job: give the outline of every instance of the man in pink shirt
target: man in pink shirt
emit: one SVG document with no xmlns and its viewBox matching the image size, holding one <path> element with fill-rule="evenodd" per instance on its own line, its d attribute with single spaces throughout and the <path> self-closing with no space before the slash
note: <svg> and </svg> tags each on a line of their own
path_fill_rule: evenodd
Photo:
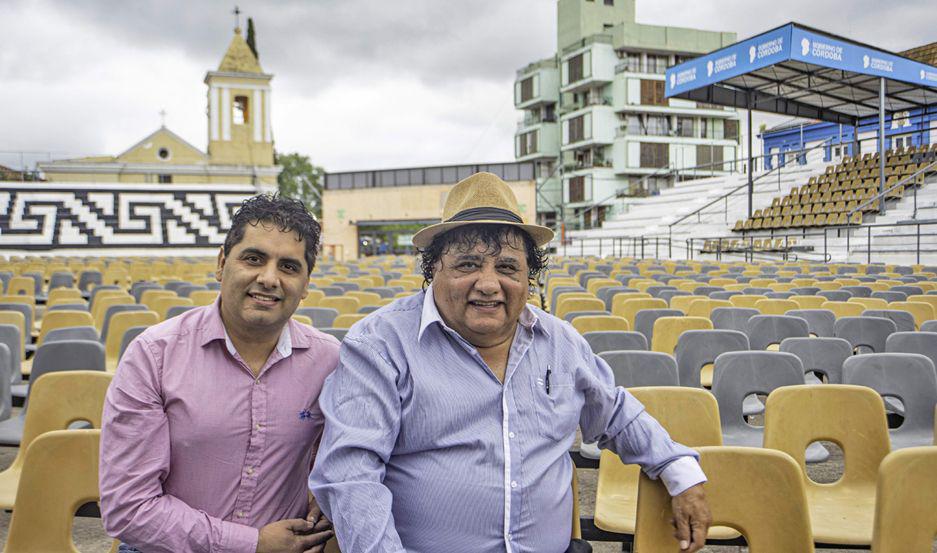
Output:
<svg viewBox="0 0 937 553">
<path fill-rule="evenodd" d="M 221 283 L 220 299 L 213 305 L 197 308 L 150 328 L 133 341 L 122 357 L 105 403 L 101 443 L 100 485 L 102 515 L 106 532 L 122 541 L 121 551 L 161 552 L 250 553 L 321 551 L 332 534 L 330 523 L 322 515 L 305 486 L 324 424 L 318 401 L 322 383 L 338 363 L 338 340 L 290 318 L 305 295 L 319 244 L 320 226 L 300 202 L 276 196 L 260 195 L 246 201 L 232 219 L 232 226 L 219 256 L 216 277 Z"/>
</svg>

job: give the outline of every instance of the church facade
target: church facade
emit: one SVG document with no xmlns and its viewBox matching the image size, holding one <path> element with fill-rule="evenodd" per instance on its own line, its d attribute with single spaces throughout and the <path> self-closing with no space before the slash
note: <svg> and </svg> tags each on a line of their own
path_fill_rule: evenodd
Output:
<svg viewBox="0 0 937 553">
<path fill-rule="evenodd" d="M 39 168 L 48 181 L 78 183 L 219 184 L 250 184 L 260 188 L 275 187 L 281 167 L 275 165 L 273 138 L 271 127 L 271 74 L 264 73 L 257 58 L 237 28 L 217 71 L 207 71 L 204 82 L 207 86 L 208 142 L 206 153 L 163 126 L 116 156 L 95 156 L 40 163 Z"/>
</svg>

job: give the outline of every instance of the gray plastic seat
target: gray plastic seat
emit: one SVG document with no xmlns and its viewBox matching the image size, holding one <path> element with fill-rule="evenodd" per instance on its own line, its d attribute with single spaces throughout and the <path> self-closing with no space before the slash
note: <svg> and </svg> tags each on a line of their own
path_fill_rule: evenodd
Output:
<svg viewBox="0 0 937 553">
<path fill-rule="evenodd" d="M 701 370 L 705 365 L 713 363 L 720 354 L 733 351 L 749 351 L 749 339 L 743 332 L 732 330 L 689 330 L 683 332 L 679 337 L 674 352 L 674 356 L 678 365 L 679 385 L 689 387 L 701 387 Z"/>
<path fill-rule="evenodd" d="M 122 356 L 124 352 L 133 340 L 148 328 L 148 326 L 135 326 L 127 329 L 121 339 L 121 342 L 118 359 Z"/>
<path fill-rule="evenodd" d="M 910 275 L 914 273 L 913 268 L 908 266 L 896 266 L 893 268 L 893 272 L 902 275 Z"/>
<path fill-rule="evenodd" d="M 597 271 L 584 271 L 578 275 L 578 280 L 581 286 L 587 287 L 589 280 L 596 278 L 606 278 L 607 275 L 601 272 Z"/>
<path fill-rule="evenodd" d="M 743 293 L 747 295 L 766 295 L 769 293 L 773 292 L 773 290 L 769 288 L 763 287 L 750 287 L 743 289 Z"/>
<path fill-rule="evenodd" d="M 153 289 L 156 290 L 160 290 L 164 288 L 160 285 L 152 282 L 137 282 L 132 285 L 130 293 L 134 298 L 137 303 L 139 303 L 143 293 L 147 290 Z"/>
<path fill-rule="evenodd" d="M 612 307 L 612 301 L 615 294 L 620 293 L 633 293 L 639 291 L 636 289 L 623 286 L 610 286 L 601 288 L 597 291 L 596 296 L 605 303 L 606 310 L 611 311 Z"/>
<path fill-rule="evenodd" d="M 383 306 L 373 305 L 369 305 L 367 306 L 363 306 L 358 309 L 357 313 L 361 313 L 365 314 L 374 312 L 381 308 Z"/>
<path fill-rule="evenodd" d="M 179 315 L 189 310 L 196 308 L 198 306 L 188 305 L 177 305 L 169 308 L 166 313 L 166 318 L 167 320 Z"/>
<path fill-rule="evenodd" d="M 209 290 L 220 290 L 221 286 L 221 283 L 216 281 L 209 281 L 211 282 L 207 282 L 203 285 Z"/>
<path fill-rule="evenodd" d="M 12 406 L 11 383 L 14 364 L 12 353 L 6 344 L 0 343 L 0 421 L 6 421 L 10 419 L 12 411 Z"/>
<path fill-rule="evenodd" d="M 842 338 L 831 337 L 799 338 L 788 338 L 782 341 L 779 347 L 779 351 L 796 355 L 801 361 L 805 371 L 805 381 L 809 384 L 818 384 L 823 382 L 812 373 L 820 373 L 825 376 L 828 383 L 833 384 L 842 384 L 842 365 L 845 360 L 853 355 L 853 347 L 850 342 Z"/>
<path fill-rule="evenodd" d="M 751 317 L 761 314 L 759 310 L 752 308 L 730 307 L 719 307 L 712 310 L 710 314 L 710 319 L 715 329 L 746 331 L 748 327 L 748 322 Z"/>
<path fill-rule="evenodd" d="M 6 345 L 11 354 L 11 373 L 10 384 L 17 384 L 22 382 L 21 362 L 23 357 L 22 346 L 22 340 L 19 327 L 17 325 L 5 324 L 0 324 L 0 344 Z"/>
<path fill-rule="evenodd" d="M 11 311 L 16 311 L 22 313 L 25 319 L 25 326 L 27 333 L 30 333 L 33 328 L 33 321 L 32 317 L 33 311 L 30 306 L 18 303 L 0 303 L 0 310 Z M 27 335 L 27 343 L 29 343 L 30 339 Z"/>
<path fill-rule="evenodd" d="M 887 337 L 886 343 L 885 352 L 890 353 L 912 353 L 924 355 L 930 359 L 937 367 L 937 328 L 935 331 L 905 332 L 896 332 Z"/>
<path fill-rule="evenodd" d="M 901 292 L 889 290 L 889 291 L 873 291 L 870 297 L 879 299 L 883 299 L 889 303 L 897 301 L 906 301 L 908 295 Z"/>
<path fill-rule="evenodd" d="M 188 284 L 179 287 L 176 292 L 179 297 L 186 298 L 190 297 L 192 292 L 198 290 L 208 290 L 204 285 L 196 284 Z"/>
<path fill-rule="evenodd" d="M 73 304 L 58 304 L 47 308 L 48 312 L 61 310 L 78 311 L 89 311 L 87 303 L 75 303 Z"/>
<path fill-rule="evenodd" d="M 551 308 L 556 305 L 559 294 L 567 292 L 586 292 L 586 289 L 579 286 L 559 286 L 553 289 L 550 300 L 550 304 Z"/>
<path fill-rule="evenodd" d="M 915 321 L 913 315 L 907 311 L 885 309 L 883 310 L 872 309 L 863 311 L 862 317 L 873 317 L 886 318 L 893 321 L 896 325 L 898 332 L 915 331 Z"/>
<path fill-rule="evenodd" d="M 856 285 L 851 286 L 844 286 L 839 290 L 846 291 L 851 293 L 853 297 L 863 298 L 867 298 L 871 297 L 872 289 L 866 286 Z"/>
<path fill-rule="evenodd" d="M 749 319 L 747 332 L 752 350 L 765 350 L 770 344 L 780 344 L 785 338 L 796 337 L 809 337 L 809 330 L 807 321 L 801 318 L 784 315 L 757 315 Z"/>
<path fill-rule="evenodd" d="M 90 291 L 89 296 L 89 305 L 93 305 L 95 297 L 99 292 L 107 290 L 125 290 L 121 287 L 116 285 L 101 285 L 95 287 Z"/>
<path fill-rule="evenodd" d="M 610 313 L 606 311 L 573 311 L 575 312 L 570 312 L 564 315 L 564 321 L 571 323 L 574 318 L 582 316 L 610 315 Z"/>
<path fill-rule="evenodd" d="M 819 337 L 834 337 L 834 324 L 836 319 L 835 315 L 831 310 L 825 309 L 800 309 L 796 310 L 790 310 L 784 315 L 798 317 L 807 321 L 809 333 Z"/>
<path fill-rule="evenodd" d="M 649 286 L 645 291 L 653 297 L 658 298 L 660 297 L 660 293 L 667 290 L 675 291 L 679 290 L 674 286 L 660 285 L 656 285 L 654 286 Z"/>
<path fill-rule="evenodd" d="M 806 286 L 804 287 L 796 287 L 789 290 L 796 295 L 813 296 L 822 290 L 817 287 Z"/>
<path fill-rule="evenodd" d="M 325 286 L 323 287 L 316 288 L 324 293 L 326 297 L 335 297 L 344 295 L 345 290 L 343 288 L 336 286 Z"/>
<path fill-rule="evenodd" d="M 721 300 L 729 300 L 733 296 L 737 295 L 741 295 L 743 293 L 740 291 L 717 291 L 719 292 L 714 292 L 709 295 L 710 299 Z"/>
<path fill-rule="evenodd" d="M 181 287 L 192 284 L 188 281 L 178 280 L 170 280 L 165 283 L 164 286 L 165 289 L 178 293 L 178 291 Z"/>
<path fill-rule="evenodd" d="M 340 341 L 342 341 L 346 335 L 349 329 L 341 328 L 321 328 L 317 329 L 324 333 L 331 335 L 336 338 Z"/>
<path fill-rule="evenodd" d="M 795 295 L 793 292 L 787 291 L 773 291 L 765 294 L 766 297 L 770 299 L 787 299 Z"/>
<path fill-rule="evenodd" d="M 76 326 L 72 327 L 65 327 L 52 330 L 47 333 L 43 343 L 74 340 L 99 340 L 99 336 L 95 327 L 91 326 Z"/>
<path fill-rule="evenodd" d="M 13 446 L 18 446 L 22 437 L 23 425 L 28 407 L 29 388 L 31 383 L 36 381 L 47 373 L 74 370 L 105 370 L 105 353 L 104 346 L 96 340 L 74 340 L 45 343 L 37 349 L 32 365 L 32 370 L 29 383 L 11 386 L 13 396 L 26 399 L 24 405 L 19 416 L 0 422 L 0 445 Z"/>
<path fill-rule="evenodd" d="M 335 282 L 330 286 L 341 288 L 344 292 L 351 291 L 358 291 L 360 288 L 357 283 L 347 282 Z"/>
<path fill-rule="evenodd" d="M 897 326 L 892 320 L 885 318 L 861 316 L 859 317 L 842 317 L 836 320 L 834 330 L 835 336 L 846 339 L 858 353 L 884 353 L 888 336 L 897 331 Z"/>
<path fill-rule="evenodd" d="M 605 351 L 598 355 L 610 366 L 615 378 L 615 385 L 627 388 L 646 386 L 678 386 L 678 374 L 676 362 L 672 356 L 660 352 L 640 351 L 619 351 Z"/>
<path fill-rule="evenodd" d="M 65 271 L 56 271 L 50 276 L 50 280 L 48 288 L 49 291 L 61 287 L 70 288 L 74 286 L 74 276 L 71 272 Z"/>
<path fill-rule="evenodd" d="M 635 331 L 593 331 L 591 332 L 586 332 L 583 336 L 589 345 L 593 353 L 597 354 L 609 351 L 629 350 L 644 351 L 648 351 L 648 341 L 644 335 Z"/>
<path fill-rule="evenodd" d="M 724 287 L 716 286 L 706 285 L 695 288 L 693 292 L 694 295 L 701 295 L 711 297 L 711 294 L 719 292 L 726 291 Z"/>
<path fill-rule="evenodd" d="M 892 286 L 888 291 L 904 293 L 906 296 L 919 295 L 923 295 L 923 289 L 917 286 L 900 285 L 898 286 Z"/>
<path fill-rule="evenodd" d="M 900 427 L 889 430 L 893 450 L 917 446 L 931 446 L 934 442 L 934 407 L 937 402 L 937 371 L 932 361 L 927 356 L 911 353 L 883 353 L 855 356 L 846 360 L 843 367 L 844 383 L 870 387 L 884 397 L 897 397 L 904 405 L 904 420 Z"/>
<path fill-rule="evenodd" d="M 660 293 L 658 297 L 666 301 L 668 306 L 673 298 L 679 296 L 685 296 L 692 295 L 690 292 L 673 289 L 674 290 L 665 290 Z"/>
<path fill-rule="evenodd" d="M 815 295 L 827 298 L 828 301 L 838 301 L 845 302 L 849 300 L 854 295 L 847 291 L 841 289 L 839 290 L 822 290 Z"/>
<path fill-rule="evenodd" d="M 649 344 L 652 344 L 654 322 L 661 317 L 680 317 L 684 315 L 682 311 L 673 309 L 659 308 L 654 309 L 642 309 L 637 312 L 634 319 L 635 323 L 634 330 L 641 333 L 646 337 Z"/>
<path fill-rule="evenodd" d="M 102 343 L 106 341 L 110 325 L 110 320 L 116 313 L 136 311 L 145 311 L 149 309 L 146 305 L 138 304 L 118 304 L 109 306 L 105 312 L 105 315 L 101 330 L 100 339 Z"/>
<path fill-rule="evenodd" d="M 387 287 L 370 287 L 363 290 L 368 292 L 377 293 L 382 299 L 393 298 L 396 294 L 393 288 Z"/>
<path fill-rule="evenodd" d="M 337 309 L 316 307 L 306 307 L 297 309 L 296 314 L 307 316 L 311 319 L 315 328 L 331 328 L 335 319 L 339 314 Z"/>
<path fill-rule="evenodd" d="M 925 321 L 921 326 L 920 330 L 923 332 L 937 332 L 937 320 L 931 320 L 929 321 Z"/>
</svg>

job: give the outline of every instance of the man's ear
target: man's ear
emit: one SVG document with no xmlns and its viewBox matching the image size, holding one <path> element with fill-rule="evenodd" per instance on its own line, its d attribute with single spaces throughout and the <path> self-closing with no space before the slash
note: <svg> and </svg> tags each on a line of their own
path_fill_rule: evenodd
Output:
<svg viewBox="0 0 937 553">
<path fill-rule="evenodd" d="M 215 277 L 218 282 L 221 282 L 222 278 L 222 272 L 226 259 L 224 253 L 224 247 L 222 246 L 219 250 L 217 260 L 217 264 L 215 273 Z"/>
</svg>

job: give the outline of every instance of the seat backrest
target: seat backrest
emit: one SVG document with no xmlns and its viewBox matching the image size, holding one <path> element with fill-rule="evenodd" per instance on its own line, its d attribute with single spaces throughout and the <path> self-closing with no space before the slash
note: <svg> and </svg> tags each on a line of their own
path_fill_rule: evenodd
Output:
<svg viewBox="0 0 937 553">
<path fill-rule="evenodd" d="M 758 310 L 765 315 L 781 315 L 790 310 L 799 309 L 800 306 L 794 301 L 787 299 L 773 299 L 769 298 L 755 302 L 754 308 Z"/>
<path fill-rule="evenodd" d="M 706 296 L 696 295 L 690 295 L 686 296 L 675 296 L 671 298 L 669 306 L 672 309 L 680 310 L 684 315 L 688 313 L 690 305 L 695 301 L 710 299 Z"/>
<path fill-rule="evenodd" d="M 725 290 L 723 291 L 711 292 L 708 296 L 712 299 L 729 301 L 731 297 L 743 294 L 739 291 Z"/>
<path fill-rule="evenodd" d="M 851 293 L 853 298 L 871 298 L 872 289 L 867 286 L 855 285 L 851 285 L 849 286 L 845 286 L 839 290 L 844 291 Z"/>
<path fill-rule="evenodd" d="M 26 338 L 26 330 L 31 334 L 33 327 L 33 309 L 28 305 L 17 303 L 6 303 L 0 302 L 0 320 L 5 324 L 18 324 L 11 319 L 15 319 L 19 320 L 21 318 L 15 316 L 5 317 L 6 313 L 19 313 L 22 317 L 24 332 L 24 341 Z"/>
<path fill-rule="evenodd" d="M 888 336 L 897 331 L 897 326 L 891 319 L 863 316 L 855 317 L 842 317 L 836 320 L 834 328 L 835 337 L 846 339 L 858 353 L 884 353 Z"/>
<path fill-rule="evenodd" d="M 678 376 L 676 363 L 672 356 L 656 352 L 640 351 L 619 351 L 605 351 L 598 355 L 610 366 L 615 378 L 615 385 L 627 388 L 642 386 L 678 386 Z"/>
<path fill-rule="evenodd" d="M 933 308 L 929 303 L 904 301 L 905 302 L 889 302 L 889 309 L 903 310 L 911 313 L 915 321 L 915 329 L 919 329 L 920 325 L 929 320 L 934 320 L 936 316 Z"/>
<path fill-rule="evenodd" d="M 605 331 L 626 331 L 630 330 L 627 321 L 623 318 L 610 315 L 593 315 L 589 316 L 581 316 L 577 317 L 572 320 L 572 325 L 580 334 L 584 334 L 588 332 Z"/>
<path fill-rule="evenodd" d="M 817 293 L 816 296 L 821 296 L 826 298 L 830 301 L 841 302 L 846 302 L 854 296 L 851 292 L 841 289 L 837 290 L 823 290 Z"/>
<path fill-rule="evenodd" d="M 685 313 L 689 316 L 710 318 L 709 317 L 713 309 L 720 308 L 730 308 L 734 306 L 727 300 L 704 299 L 706 300 L 696 300 L 691 303 L 687 312 Z"/>
<path fill-rule="evenodd" d="M 637 312 L 634 316 L 634 330 L 640 332 L 646 337 L 649 344 L 653 342 L 653 328 L 657 320 L 663 317 L 678 317 L 683 316 L 683 312 L 679 310 L 666 308 L 655 308 L 653 309 L 644 309 Z"/>
<path fill-rule="evenodd" d="M 26 459 L 21 472 L 15 506 L 15 515 L 11 521 L 5 551 L 9 553 L 36 553 L 44 551 L 77 551 L 72 539 L 72 526 L 75 513 L 82 504 L 99 501 L 98 476 L 100 430 L 59 430 L 46 433 L 34 440 L 25 455 Z"/>
<path fill-rule="evenodd" d="M 683 332 L 690 330 L 708 330 L 713 329 L 713 325 L 709 319 L 700 317 L 663 317 L 656 319 L 653 327 L 651 345 L 651 350 L 668 354 L 673 355 L 678 339 Z"/>
<path fill-rule="evenodd" d="M 126 293 L 114 294 L 109 291 L 101 293 L 109 295 L 103 297 L 100 295 L 94 301 L 91 308 L 91 314 L 94 319 L 94 326 L 100 330 L 102 329 L 107 311 L 110 306 L 123 304 L 128 305 L 134 304 L 133 297 Z M 152 303 L 159 300 L 153 300 Z"/>
<path fill-rule="evenodd" d="M 868 387 L 837 384 L 819 386 L 809 385 L 783 387 L 770 394 L 766 403 L 763 447 L 786 452 L 800 465 L 805 485 L 819 493 L 855 486 L 874 487 L 879 464 L 889 451 L 889 439 L 884 404 L 878 393 Z M 841 479 L 831 484 L 817 484 L 807 477 L 805 453 L 808 444 L 821 440 L 835 442 L 843 451 L 845 468 Z"/>
<path fill-rule="evenodd" d="M 932 332 L 897 332 L 890 335 L 886 341 L 885 352 L 892 353 L 914 353 L 924 355 L 930 359 L 937 367 L 937 329 Z"/>
<path fill-rule="evenodd" d="M 67 327 L 82 326 L 93 326 L 93 320 L 90 313 L 83 311 L 56 310 L 46 313 L 42 320 L 41 328 L 36 342 L 37 346 L 41 346 L 48 332 L 55 329 Z"/>
<path fill-rule="evenodd" d="M 601 288 L 596 293 L 597 297 L 605 302 L 605 310 L 610 311 L 612 310 L 612 300 L 616 293 L 637 292 L 636 289 L 623 286 L 613 286 Z"/>
<path fill-rule="evenodd" d="M 48 343 L 69 340 L 99 340 L 99 336 L 97 330 L 92 326 L 75 326 L 73 327 L 66 327 L 50 330 L 46 335 L 43 343 Z"/>
<path fill-rule="evenodd" d="M 635 331 L 593 331 L 583 334 L 592 351 L 597 354 L 607 351 L 626 350 L 633 350 L 644 351 L 648 350 L 648 343 L 646 337 L 642 334 Z"/>
<path fill-rule="evenodd" d="M 733 351 L 749 351 L 749 341 L 747 336 L 738 330 L 687 330 L 678 339 L 674 354 L 678 368 L 679 382 L 681 386 L 697 388 L 701 386 L 700 372 L 704 365 L 713 363 L 720 354 Z"/>
<path fill-rule="evenodd" d="M 826 376 L 829 384 L 842 384 L 842 363 L 853 354 L 853 346 L 845 339 L 833 337 L 823 337 L 811 338 L 795 337 L 783 339 L 779 347 L 779 351 L 796 355 L 801 361 L 805 372 L 819 372 Z"/>
<path fill-rule="evenodd" d="M 785 315 L 804 319 L 807 323 L 809 333 L 818 337 L 833 337 L 836 318 L 835 314 L 831 311 L 824 309 L 800 309 L 788 311 Z"/>
<path fill-rule="evenodd" d="M 325 308 L 331 308 L 336 310 L 340 314 L 351 314 L 356 313 L 361 304 L 357 298 L 347 297 L 328 297 L 328 296 L 319 301 L 319 306 Z"/>
<path fill-rule="evenodd" d="M 308 316 L 313 322 L 313 326 L 316 328 L 327 328 L 332 327 L 334 321 L 339 314 L 338 310 L 324 307 L 306 307 L 297 309 L 296 314 Z"/>
<path fill-rule="evenodd" d="M 143 310 L 118 311 L 112 315 L 109 321 L 108 332 L 104 337 L 105 341 L 105 347 L 107 359 L 114 360 L 119 358 L 124 335 L 129 328 L 140 326 L 152 326 L 159 322 L 159 315 L 153 311 Z"/>
<path fill-rule="evenodd" d="M 729 526 L 738 530 L 743 534 L 752 552 L 762 553 L 812 553 L 814 549 L 808 506 L 802 477 L 795 462 L 788 456 L 780 452 L 762 449 L 733 447 L 699 447 L 700 463 L 708 479 L 704 486 L 714 526 Z M 634 540 L 635 551 L 652 552 L 677 550 L 673 535 L 671 498 L 662 483 L 651 480 L 642 473 L 639 485 L 636 530 Z"/>
<path fill-rule="evenodd" d="M 732 308 L 715 308 L 709 315 L 715 329 L 736 330 L 746 332 L 748 327 L 748 322 L 750 318 L 761 313 L 756 308 L 734 307 Z"/>
<path fill-rule="evenodd" d="M 911 353 L 881 353 L 849 357 L 843 364 L 843 383 L 870 387 L 883 396 L 895 396 L 904 404 L 904 421 L 899 428 L 890 431 L 892 436 L 897 436 L 926 433 L 929 437 L 929 442 L 933 442 L 933 438 L 930 434 L 934 426 L 935 405 L 937 405 L 937 371 L 933 362 L 927 356 Z"/>
<path fill-rule="evenodd" d="M 127 348 L 134 339 L 148 329 L 149 325 L 144 326 L 133 326 L 126 329 L 121 339 L 118 360 L 120 359 Z"/>
<path fill-rule="evenodd" d="M 33 361 L 29 388 L 24 409 L 28 408 L 35 384 L 43 375 L 54 372 L 73 371 L 104 371 L 106 366 L 104 346 L 97 340 L 71 340 L 47 343 L 37 348 Z"/>
<path fill-rule="evenodd" d="M 807 322 L 803 319 L 796 317 L 781 315 L 757 315 L 748 320 L 747 332 L 752 350 L 763 350 L 773 344 L 778 344 L 786 338 L 793 337 L 809 337 L 809 330 Z"/>
<path fill-rule="evenodd" d="M 764 351 L 740 351 L 721 354 L 715 359 L 712 392 L 719 403 L 721 424 L 724 430 L 731 429 L 749 428 L 743 417 L 743 401 L 749 394 L 769 394 L 780 387 L 804 384 L 804 374 L 803 365 L 797 357 L 788 353 Z"/>
<path fill-rule="evenodd" d="M 878 291 L 873 291 L 870 297 L 875 298 L 879 298 L 884 300 L 888 302 L 903 301 L 907 298 L 907 295 L 901 292 L 891 291 L 886 291 L 876 290 Z"/>
<path fill-rule="evenodd" d="M 111 320 L 115 314 L 122 312 L 133 311 L 147 311 L 148 309 L 146 305 L 130 303 L 125 303 L 121 304 L 111 305 L 106 308 L 100 334 L 104 339 L 108 336 Z"/>
<path fill-rule="evenodd" d="M 937 447 L 915 447 L 892 452 L 882 462 L 878 471 L 872 549 L 877 553 L 906 553 L 912 551 L 927 551 L 931 549 L 934 537 L 937 532 L 937 488 Z"/>
<path fill-rule="evenodd" d="M 937 332 L 937 320 L 933 320 L 931 321 L 927 321 L 921 325 L 920 330 L 924 332 Z"/>
<path fill-rule="evenodd" d="M 677 290 L 676 286 L 664 285 L 656 285 L 652 286 L 649 286 L 645 291 L 653 297 L 660 297 L 660 293 L 669 290 Z"/>
<path fill-rule="evenodd" d="M 913 315 L 906 311 L 887 309 L 866 309 L 861 316 L 866 317 L 876 317 L 889 319 L 895 323 L 898 332 L 906 332 L 915 330 L 915 321 Z"/>
<path fill-rule="evenodd" d="M 16 384 L 22 381 L 21 365 L 23 357 L 23 342 L 20 327 L 14 324 L 4 324 L 0 323 L 0 343 L 7 347 L 11 355 L 11 384 Z"/>
<path fill-rule="evenodd" d="M 0 421 L 6 420 L 10 417 L 12 410 L 11 386 L 13 378 L 12 372 L 14 364 L 13 359 L 13 355 L 7 345 L 0 342 Z"/>
</svg>

